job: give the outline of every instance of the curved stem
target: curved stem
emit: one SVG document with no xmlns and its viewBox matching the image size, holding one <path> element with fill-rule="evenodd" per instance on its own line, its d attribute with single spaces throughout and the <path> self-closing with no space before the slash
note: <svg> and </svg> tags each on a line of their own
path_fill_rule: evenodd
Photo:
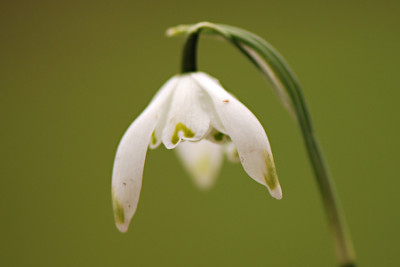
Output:
<svg viewBox="0 0 400 267">
<path fill-rule="evenodd" d="M 193 72 L 197 71 L 197 46 L 199 35 L 199 31 L 196 30 L 196 31 L 188 33 L 184 46 L 183 50 L 182 59 L 182 64 L 181 73 Z"/>
</svg>

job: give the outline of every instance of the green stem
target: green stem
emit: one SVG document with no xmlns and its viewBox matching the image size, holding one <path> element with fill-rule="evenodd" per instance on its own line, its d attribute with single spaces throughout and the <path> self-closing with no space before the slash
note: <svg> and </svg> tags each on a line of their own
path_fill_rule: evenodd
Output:
<svg viewBox="0 0 400 267">
<path fill-rule="evenodd" d="M 181 73 L 193 72 L 197 71 L 197 56 L 196 58 L 197 50 L 197 46 L 199 35 L 199 31 L 195 31 L 191 32 L 187 35 L 183 50 L 182 60 L 182 64 Z"/>
</svg>

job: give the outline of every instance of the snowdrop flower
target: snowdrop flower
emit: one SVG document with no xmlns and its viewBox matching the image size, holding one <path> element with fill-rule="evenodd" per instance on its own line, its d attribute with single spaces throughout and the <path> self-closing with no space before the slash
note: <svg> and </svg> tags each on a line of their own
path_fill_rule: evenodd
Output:
<svg viewBox="0 0 400 267">
<path fill-rule="evenodd" d="M 247 174 L 257 182 L 267 187 L 271 195 L 277 199 L 281 199 L 282 193 L 276 173 L 268 138 L 262 126 L 255 116 L 241 103 L 226 91 L 222 87 L 216 79 L 202 72 L 191 72 L 177 75 L 168 80 L 154 97 L 150 104 L 130 126 L 124 135 L 119 145 L 114 162 L 112 181 L 112 193 L 115 218 L 118 229 L 122 232 L 126 232 L 130 221 L 136 210 L 141 189 L 144 163 L 148 146 L 156 149 L 162 142 L 168 150 L 177 147 L 178 153 L 186 168 L 192 175 L 199 186 L 204 187 L 210 186 L 219 169 L 222 162 L 223 146 L 226 146 L 229 153 L 228 158 L 238 158 Z"/>
</svg>

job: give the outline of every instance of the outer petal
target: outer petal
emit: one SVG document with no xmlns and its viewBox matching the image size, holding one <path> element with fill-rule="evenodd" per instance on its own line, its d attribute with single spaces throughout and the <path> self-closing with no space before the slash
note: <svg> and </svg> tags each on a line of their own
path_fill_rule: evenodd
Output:
<svg viewBox="0 0 400 267">
<path fill-rule="evenodd" d="M 281 199 L 282 195 L 281 188 L 277 176 L 272 155 L 271 150 L 267 136 L 262 126 L 255 116 L 241 103 L 224 90 L 221 86 L 215 79 L 204 73 L 193 73 L 192 76 L 209 95 L 217 113 L 227 133 L 231 138 L 237 149 L 241 163 L 248 175 L 258 182 L 266 186 L 274 198 Z"/>
<path fill-rule="evenodd" d="M 114 163 L 112 179 L 112 195 L 114 212 L 116 224 L 118 228 L 121 232 L 126 232 L 130 221 L 136 210 L 141 188 L 144 163 L 147 150 L 152 133 L 163 110 L 172 91 L 176 82 L 176 78 L 172 78 L 165 84 L 154 98 L 150 104 L 134 122 L 130 126 L 121 140 L 117 151 Z"/>
<path fill-rule="evenodd" d="M 194 181 L 199 187 L 203 189 L 207 189 L 213 185 L 216 177 L 217 176 L 221 166 L 223 158 L 223 150 L 222 146 L 211 142 L 206 140 L 202 140 L 198 142 L 190 142 L 186 141 L 179 144 L 176 149 L 177 153 L 183 164 L 194 180 Z"/>
<path fill-rule="evenodd" d="M 208 114 L 204 109 L 203 104 L 203 99 L 208 97 L 207 96 L 204 91 L 200 88 L 198 84 L 191 79 L 190 75 L 186 74 L 179 76 L 179 80 L 173 95 L 171 104 L 164 129 L 163 128 L 162 140 L 165 146 L 169 149 L 171 149 L 177 146 L 181 140 L 197 141 L 203 138 L 209 130 L 210 124 L 210 118 Z"/>
</svg>

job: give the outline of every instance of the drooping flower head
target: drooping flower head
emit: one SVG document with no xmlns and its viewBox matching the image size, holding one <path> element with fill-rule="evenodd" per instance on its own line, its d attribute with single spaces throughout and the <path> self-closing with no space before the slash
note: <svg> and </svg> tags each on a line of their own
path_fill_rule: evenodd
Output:
<svg viewBox="0 0 400 267">
<path fill-rule="evenodd" d="M 257 118 L 241 103 L 226 91 L 222 87 L 216 79 L 202 72 L 192 72 L 177 75 L 168 80 L 155 96 L 149 105 L 131 125 L 123 136 L 117 151 L 113 169 L 112 186 L 113 203 L 115 218 L 118 229 L 122 232 L 127 231 L 130 221 L 136 210 L 141 188 L 144 163 L 148 146 L 156 149 L 162 142 L 167 149 L 177 148 L 180 156 L 187 169 L 194 177 L 197 184 L 203 187 L 209 186 L 215 177 L 222 162 L 223 145 L 230 153 L 230 157 L 238 158 L 247 174 L 256 181 L 266 186 L 273 197 L 279 199 L 283 196 L 275 169 L 272 153 L 266 133 Z"/>
</svg>

